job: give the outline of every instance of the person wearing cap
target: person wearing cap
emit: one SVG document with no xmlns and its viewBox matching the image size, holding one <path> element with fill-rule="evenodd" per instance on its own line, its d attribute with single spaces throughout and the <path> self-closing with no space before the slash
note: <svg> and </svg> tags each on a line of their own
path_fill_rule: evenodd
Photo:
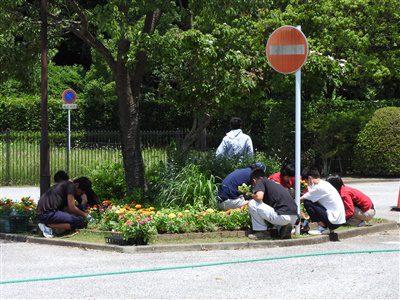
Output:
<svg viewBox="0 0 400 300">
<path fill-rule="evenodd" d="M 222 182 L 218 189 L 217 204 L 220 209 L 225 210 L 233 209 L 242 207 L 244 205 L 248 204 L 248 200 L 245 200 L 246 196 L 241 193 L 238 188 L 243 184 L 250 186 L 251 184 L 251 180 L 250 176 L 252 171 L 257 168 L 262 169 L 265 173 L 266 167 L 262 162 L 256 162 L 248 167 L 236 170 L 227 175 Z"/>
<path fill-rule="evenodd" d="M 75 199 L 76 197 L 85 193 L 91 189 L 91 183 L 89 179 L 85 177 L 76 178 L 73 182 L 66 180 L 67 181 L 62 181 L 54 185 L 41 196 L 38 202 L 37 208 L 38 224 L 40 230 L 46 238 L 52 238 L 54 235 L 53 230 L 62 231 L 73 230 L 83 228 L 86 224 L 85 220 L 92 222 L 95 220 L 88 214 L 79 209 L 75 204 Z"/>
<path fill-rule="evenodd" d="M 297 209 L 297 205 L 293 200 L 291 196 L 283 186 L 265 177 L 265 172 L 259 168 L 252 171 L 251 176 L 253 191 L 248 207 L 251 218 L 252 226 L 254 233 L 247 236 L 252 239 L 261 239 L 271 237 L 271 232 L 268 231 L 268 226 L 267 222 L 273 225 L 278 237 L 282 239 L 290 239 L 291 237 L 292 226 L 295 225 L 298 220 Z"/>
<path fill-rule="evenodd" d="M 345 211 L 346 224 L 359 227 L 363 226 L 374 217 L 375 211 L 373 203 L 371 199 L 366 195 L 360 191 L 344 184 L 342 179 L 339 175 L 336 174 L 328 176 L 327 180 L 339 193 L 342 199 L 344 205 Z"/>
<path fill-rule="evenodd" d="M 251 138 L 247 135 L 243 133 L 241 128 L 242 120 L 237 117 L 233 117 L 230 121 L 230 125 L 231 129 L 226 135 L 217 149 L 216 154 L 217 157 L 220 156 L 228 158 L 237 157 L 250 156 L 254 156 L 253 144 Z"/>
</svg>

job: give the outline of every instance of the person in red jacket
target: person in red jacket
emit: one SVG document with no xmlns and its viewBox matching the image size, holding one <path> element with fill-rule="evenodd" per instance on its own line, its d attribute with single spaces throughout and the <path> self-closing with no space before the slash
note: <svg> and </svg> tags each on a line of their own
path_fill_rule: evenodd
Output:
<svg viewBox="0 0 400 300">
<path fill-rule="evenodd" d="M 284 187 L 286 188 L 290 188 L 294 189 L 295 187 L 295 168 L 293 164 L 289 163 L 282 165 L 280 172 L 275 173 L 269 176 L 268 179 L 272 180 L 280 184 Z"/>
<path fill-rule="evenodd" d="M 341 177 L 338 175 L 330 175 L 326 180 L 333 185 L 338 191 L 343 201 L 345 209 L 346 219 L 346 223 L 353 226 L 363 226 L 374 217 L 375 213 L 374 205 L 369 197 L 360 191 L 354 188 L 352 188 L 344 184 Z"/>
</svg>

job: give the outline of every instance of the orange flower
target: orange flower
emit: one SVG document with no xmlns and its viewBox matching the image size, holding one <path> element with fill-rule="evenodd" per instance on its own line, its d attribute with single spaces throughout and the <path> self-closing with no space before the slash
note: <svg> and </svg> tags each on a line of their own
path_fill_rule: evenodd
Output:
<svg viewBox="0 0 400 300">
<path fill-rule="evenodd" d="M 142 208 L 142 205 L 138 204 L 137 205 L 136 203 L 135 208 L 138 209 Z"/>
<path fill-rule="evenodd" d="M 141 217 L 137 215 L 135 216 L 136 220 L 140 220 L 141 218 Z"/>
</svg>

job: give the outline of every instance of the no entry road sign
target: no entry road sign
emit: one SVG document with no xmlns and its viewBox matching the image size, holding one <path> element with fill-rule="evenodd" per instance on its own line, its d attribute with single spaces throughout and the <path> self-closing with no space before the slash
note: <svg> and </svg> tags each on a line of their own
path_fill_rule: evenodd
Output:
<svg viewBox="0 0 400 300">
<path fill-rule="evenodd" d="M 275 30 L 271 35 L 268 40 L 266 48 L 266 55 L 269 63 L 273 69 L 282 74 L 290 74 L 295 72 L 302 67 L 302 66 L 306 61 L 308 53 L 308 45 L 306 37 L 300 30 L 293 26 L 285 25 Z"/>
</svg>

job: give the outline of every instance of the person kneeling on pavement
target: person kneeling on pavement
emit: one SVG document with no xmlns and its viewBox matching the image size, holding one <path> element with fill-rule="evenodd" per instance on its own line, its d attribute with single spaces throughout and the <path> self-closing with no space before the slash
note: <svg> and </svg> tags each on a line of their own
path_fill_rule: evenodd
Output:
<svg viewBox="0 0 400 300">
<path fill-rule="evenodd" d="M 53 230 L 64 232 L 63 231 L 73 230 L 85 227 L 86 221 L 94 222 L 94 219 L 88 214 L 76 207 L 75 202 L 75 198 L 85 193 L 91 189 L 91 183 L 89 179 L 85 177 L 81 177 L 74 180 L 73 182 L 69 181 L 62 181 L 54 185 L 41 196 L 38 202 L 37 208 L 38 220 L 38 227 L 46 238 L 52 238 L 54 235 Z"/>
<path fill-rule="evenodd" d="M 354 188 L 344 185 L 342 178 L 338 174 L 328 176 L 327 181 L 333 186 L 334 186 L 339 193 L 342 199 L 344 206 L 345 210 L 346 224 L 359 227 L 366 226 L 368 221 L 372 220 L 375 214 L 374 204 L 370 198 L 366 195 L 360 191 Z"/>
<path fill-rule="evenodd" d="M 271 236 L 268 232 L 267 222 L 275 226 L 279 237 L 283 239 L 290 239 L 291 237 L 292 226 L 295 225 L 298 219 L 297 210 L 297 206 L 289 192 L 281 185 L 265 177 L 265 172 L 261 169 L 254 169 L 251 175 L 253 186 L 253 193 L 251 196 L 253 200 L 249 202 L 248 207 L 251 218 L 252 226 L 254 233 L 249 235 L 249 238 L 256 239 L 266 238 Z"/>
<path fill-rule="evenodd" d="M 320 178 L 320 172 L 314 167 L 305 167 L 302 172 L 302 178 L 308 182 L 308 191 L 299 200 L 304 203 L 304 207 L 309 215 L 312 222 L 317 222 L 318 226 L 316 230 L 310 230 L 309 234 L 315 235 L 324 234 L 329 234 L 346 222 L 344 205 L 338 191 L 328 182 Z"/>
</svg>

